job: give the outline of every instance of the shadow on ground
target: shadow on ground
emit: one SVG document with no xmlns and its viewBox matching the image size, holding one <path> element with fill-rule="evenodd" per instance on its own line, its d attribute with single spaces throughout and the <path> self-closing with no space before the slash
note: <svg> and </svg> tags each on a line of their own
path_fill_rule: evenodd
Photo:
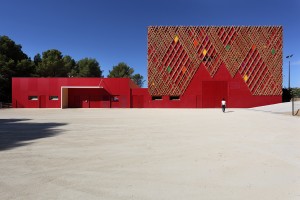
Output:
<svg viewBox="0 0 300 200">
<path fill-rule="evenodd" d="M 233 111 L 225 111 L 225 113 L 231 113 L 235 111 Z"/>
<path fill-rule="evenodd" d="M 30 122 L 30 119 L 0 119 L 0 151 L 14 148 L 30 144 L 33 140 L 47 137 L 51 137 L 61 133 L 62 131 L 61 129 L 57 129 L 57 127 L 66 125 L 66 123 L 38 123 Z"/>
</svg>

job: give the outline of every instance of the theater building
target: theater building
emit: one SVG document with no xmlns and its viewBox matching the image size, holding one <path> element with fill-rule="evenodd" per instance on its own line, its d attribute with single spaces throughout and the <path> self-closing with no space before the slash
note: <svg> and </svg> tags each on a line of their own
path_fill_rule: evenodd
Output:
<svg viewBox="0 0 300 200">
<path fill-rule="evenodd" d="M 149 26 L 148 30 L 148 88 L 140 88 L 127 78 L 12 78 L 13 108 L 24 108 L 211 108 L 220 107 L 221 98 L 226 98 L 228 107 L 245 108 L 278 103 L 282 102 L 282 40 L 283 30 L 281 26 Z"/>
</svg>

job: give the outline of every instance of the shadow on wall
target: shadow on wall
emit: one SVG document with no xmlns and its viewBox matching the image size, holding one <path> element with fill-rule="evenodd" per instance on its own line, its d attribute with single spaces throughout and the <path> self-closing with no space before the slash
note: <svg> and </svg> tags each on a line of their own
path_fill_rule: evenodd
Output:
<svg viewBox="0 0 300 200">
<path fill-rule="evenodd" d="M 56 127 L 66 125 L 66 123 L 37 123 L 29 122 L 30 119 L 0 119 L 0 151 L 6 150 L 31 144 L 33 140 L 47 137 L 51 137 L 61 133 L 63 131 L 60 129 L 56 129 Z"/>
</svg>

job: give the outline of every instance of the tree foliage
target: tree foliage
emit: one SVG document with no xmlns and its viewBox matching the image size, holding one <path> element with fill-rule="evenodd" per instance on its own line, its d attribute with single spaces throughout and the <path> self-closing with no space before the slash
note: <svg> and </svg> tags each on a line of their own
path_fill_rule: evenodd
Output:
<svg viewBox="0 0 300 200">
<path fill-rule="evenodd" d="M 291 89 L 285 88 L 283 88 L 282 99 L 283 102 L 287 102 L 292 101 L 290 100 L 294 97 L 295 98 L 300 98 L 300 88 L 296 87 L 294 88 L 289 88 Z"/>
<path fill-rule="evenodd" d="M 287 88 L 283 88 L 282 91 L 282 102 L 289 102 L 291 99 L 291 91 Z"/>
<path fill-rule="evenodd" d="M 71 75 L 77 77 L 102 77 L 102 71 L 100 70 L 100 66 L 96 59 L 86 58 L 83 59 L 78 61 L 76 67 L 72 70 Z"/>
<path fill-rule="evenodd" d="M 36 71 L 38 76 L 43 77 L 68 77 L 69 73 L 70 72 L 72 67 L 75 65 L 75 61 L 69 56 L 67 56 L 63 57 L 62 53 L 58 50 L 54 49 L 53 49 L 43 52 L 41 61 L 40 61 L 36 67 Z M 36 57 L 37 56 L 38 58 L 38 55 L 34 56 Z"/>
<path fill-rule="evenodd" d="M 39 54 L 36 55 L 34 60 L 37 66 L 37 72 L 38 76 L 45 77 L 101 77 L 102 75 L 99 64 L 96 59 L 86 58 L 82 59 L 77 62 L 69 55 L 63 56 L 59 50 L 54 49 L 43 52 L 42 59 Z"/>
<path fill-rule="evenodd" d="M 35 55 L 34 58 L 34 62 L 35 66 L 39 66 L 37 65 L 42 62 L 42 59 L 40 54 L 39 53 Z"/>
<path fill-rule="evenodd" d="M 142 80 L 144 79 L 142 75 L 138 74 L 134 74 L 131 79 L 132 79 L 133 82 L 137 85 L 141 87 L 143 87 L 143 85 L 145 81 L 146 80 Z"/>
<path fill-rule="evenodd" d="M 21 45 L 18 45 L 12 40 L 10 38 L 6 36 L 0 36 L 0 53 L 3 57 L 1 58 L 6 58 L 6 60 L 8 60 L 10 59 L 16 62 L 24 59 L 28 59 L 28 57 L 22 50 L 21 51 L 22 47 Z"/>
<path fill-rule="evenodd" d="M 22 46 L 17 44 L 7 36 L 0 36 L 0 101 L 11 101 L 11 87 L 12 89 L 11 83 L 12 77 L 25 77 L 32 76 L 35 70 L 33 62 L 30 59 L 22 50 Z"/>
<path fill-rule="evenodd" d="M 142 75 L 138 74 L 132 74 L 134 73 L 134 69 L 129 66 L 125 63 L 124 62 L 120 62 L 117 66 L 113 66 L 113 69 L 111 70 L 109 70 L 109 74 L 108 77 L 111 78 L 129 78 L 136 84 L 141 87 L 142 87 L 144 82 L 143 77 Z"/>
<path fill-rule="evenodd" d="M 110 72 L 109 73 L 108 78 L 131 78 L 133 73 L 134 73 L 134 69 L 130 67 L 125 63 L 124 62 L 120 62 L 117 66 L 113 66 L 113 69 L 108 71 Z"/>
<path fill-rule="evenodd" d="M 300 98 L 300 88 L 294 87 L 296 88 L 291 88 L 291 92 L 293 96 L 293 97 L 298 98 Z"/>
</svg>

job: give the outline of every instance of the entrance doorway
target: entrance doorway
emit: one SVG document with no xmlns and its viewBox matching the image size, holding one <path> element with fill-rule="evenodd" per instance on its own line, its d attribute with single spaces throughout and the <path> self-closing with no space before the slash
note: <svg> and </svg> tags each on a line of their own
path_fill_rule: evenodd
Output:
<svg viewBox="0 0 300 200">
<path fill-rule="evenodd" d="M 61 89 L 61 97 L 62 101 L 61 104 L 61 108 L 110 108 L 110 96 L 111 96 L 104 88 L 95 86 L 63 86 Z"/>
<path fill-rule="evenodd" d="M 202 104 L 203 108 L 220 108 L 221 106 L 221 102 L 222 98 L 228 99 L 228 82 L 226 81 L 203 81 L 202 84 Z"/>
</svg>

